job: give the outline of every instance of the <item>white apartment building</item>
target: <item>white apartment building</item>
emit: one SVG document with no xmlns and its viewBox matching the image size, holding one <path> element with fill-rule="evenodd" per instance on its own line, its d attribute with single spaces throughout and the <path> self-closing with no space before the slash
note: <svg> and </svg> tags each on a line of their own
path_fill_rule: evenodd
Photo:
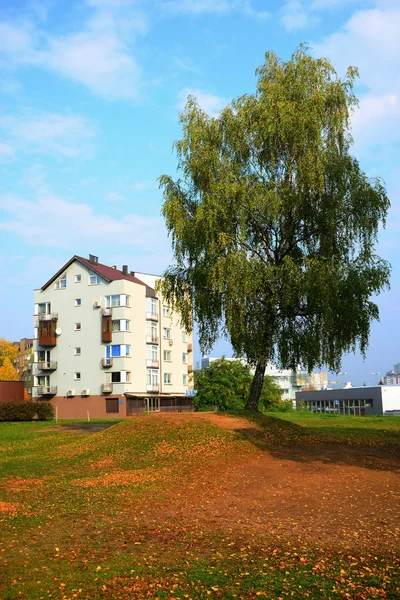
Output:
<svg viewBox="0 0 400 600">
<path fill-rule="evenodd" d="M 156 275 L 130 273 L 125 265 L 122 270 L 99 263 L 97 256 L 89 255 L 89 260 L 75 255 L 41 288 L 34 291 L 34 378 L 33 397 L 50 401 L 56 409 L 59 418 L 82 418 L 123 417 L 146 411 L 178 411 L 191 409 L 191 399 L 187 392 L 193 387 L 189 376 L 193 369 L 192 336 L 181 328 L 178 314 L 172 311 L 155 290 Z"/>
</svg>

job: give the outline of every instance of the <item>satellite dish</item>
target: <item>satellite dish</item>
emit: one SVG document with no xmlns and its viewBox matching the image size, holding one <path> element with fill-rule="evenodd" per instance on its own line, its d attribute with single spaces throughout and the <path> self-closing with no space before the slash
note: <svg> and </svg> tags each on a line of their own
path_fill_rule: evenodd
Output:
<svg viewBox="0 0 400 600">
<path fill-rule="evenodd" d="M 58 336 L 62 334 L 62 329 L 60 328 L 56 328 L 55 332 Z"/>
</svg>

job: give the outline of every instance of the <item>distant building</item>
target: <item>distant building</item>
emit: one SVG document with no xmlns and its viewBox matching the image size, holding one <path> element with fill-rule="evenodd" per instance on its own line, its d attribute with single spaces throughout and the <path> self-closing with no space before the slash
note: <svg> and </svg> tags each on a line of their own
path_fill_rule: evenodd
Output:
<svg viewBox="0 0 400 600">
<path fill-rule="evenodd" d="M 386 375 L 381 379 L 381 383 L 384 385 L 400 385 L 400 363 L 396 363 L 398 364 L 395 364 L 393 370 L 386 373 Z"/>
<path fill-rule="evenodd" d="M 326 389 L 328 386 L 328 376 L 327 372 L 313 372 L 310 376 L 310 387 L 314 388 L 316 390 Z"/>
<path fill-rule="evenodd" d="M 14 368 L 17 370 L 20 380 L 23 381 L 27 390 L 30 395 L 32 394 L 33 380 L 33 365 L 34 359 L 33 338 L 23 338 L 18 342 L 14 342 L 13 345 L 18 347 L 19 353 L 13 363 Z"/>
<path fill-rule="evenodd" d="M 297 408 L 304 406 L 310 410 L 317 413 L 340 414 L 345 414 L 361 416 L 376 415 L 396 415 L 400 416 L 400 389 L 393 386 L 378 386 L 368 387 L 364 386 L 344 389 L 313 391 L 301 391 L 296 394 L 296 402 Z"/>
</svg>

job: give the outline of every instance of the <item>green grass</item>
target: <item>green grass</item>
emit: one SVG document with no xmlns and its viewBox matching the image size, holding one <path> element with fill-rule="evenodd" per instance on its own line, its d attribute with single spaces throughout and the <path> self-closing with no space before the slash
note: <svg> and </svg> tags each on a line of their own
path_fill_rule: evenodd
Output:
<svg viewBox="0 0 400 600">
<path fill-rule="evenodd" d="M 215 426 L 205 420 L 184 420 L 179 426 L 157 417 L 144 416 L 137 419 L 121 422 L 99 433 L 85 435 L 51 423 L 0 423 L 0 600 L 30 599 L 87 599 L 130 600 L 134 598 L 316 598 L 399 598 L 398 561 L 394 551 L 370 546 L 350 550 L 296 537 L 260 535 L 249 521 L 244 528 L 236 523 L 216 524 L 207 516 L 208 494 L 224 494 L 221 478 L 245 458 L 257 459 L 264 450 L 243 434 Z M 256 418 L 268 434 L 266 438 L 271 447 L 314 444 L 316 439 L 326 444 L 325 428 L 312 418 L 285 414 Z M 385 432 L 375 443 L 392 444 L 392 424 L 386 429 L 376 422 L 376 427 L 369 426 L 369 432 Z M 333 428 L 351 442 L 360 425 L 337 427 Z M 202 519 L 191 518 L 191 509 L 204 507 Z"/>
</svg>

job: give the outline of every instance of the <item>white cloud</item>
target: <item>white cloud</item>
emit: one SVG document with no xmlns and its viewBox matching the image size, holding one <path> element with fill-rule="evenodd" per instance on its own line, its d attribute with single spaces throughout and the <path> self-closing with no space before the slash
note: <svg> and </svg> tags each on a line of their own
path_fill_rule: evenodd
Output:
<svg viewBox="0 0 400 600">
<path fill-rule="evenodd" d="M 161 3 L 162 8 L 168 12 L 197 15 L 212 14 L 222 15 L 234 12 L 238 12 L 247 16 L 254 17 L 260 19 L 266 19 L 270 17 L 269 11 L 256 11 L 249 0 L 163 0 Z"/>
<path fill-rule="evenodd" d="M 0 52 L 7 57 L 8 65 L 35 65 L 55 72 L 87 87 L 93 92 L 107 99 L 124 98 L 136 98 L 139 94 L 141 71 L 132 54 L 132 42 L 135 35 L 144 33 L 147 27 L 143 15 L 132 3 L 125 0 L 117 0 L 113 2 L 105 0 L 87 0 L 86 4 L 93 10 L 92 15 L 79 30 L 63 36 L 57 36 L 43 32 L 32 23 L 4 23 L 0 25 Z"/>
<path fill-rule="evenodd" d="M 14 147 L 18 150 L 34 152 L 39 152 L 67 157 L 89 157 L 93 152 L 93 143 L 96 133 L 95 129 L 85 118 L 75 115 L 62 115 L 54 113 L 40 113 L 18 116 L 0 117 L 0 128 Z"/>
<path fill-rule="evenodd" d="M 186 71 L 197 74 L 200 72 L 199 68 L 194 65 L 193 60 L 189 57 L 173 57 L 173 64 L 180 69 Z"/>
<path fill-rule="evenodd" d="M 106 197 L 107 199 L 108 200 L 114 202 L 124 201 L 125 199 L 126 198 L 117 192 L 109 192 Z"/>
<path fill-rule="evenodd" d="M 281 11 L 281 21 L 285 29 L 290 32 L 291 31 L 303 29 L 311 27 L 317 23 L 317 19 L 315 17 L 311 16 L 306 7 L 301 0 L 288 0 L 283 7 Z"/>
<path fill-rule="evenodd" d="M 228 101 L 221 97 L 216 96 L 198 89 L 185 88 L 178 93 L 178 106 L 182 111 L 186 104 L 188 96 L 193 96 L 195 97 L 200 108 L 212 117 L 217 117 L 220 112 L 228 103 Z"/>
<path fill-rule="evenodd" d="M 18 196 L 0 195 L 0 209 L 10 216 L 0 223 L 0 230 L 12 232 L 26 243 L 41 247 L 53 247 L 70 248 L 73 253 L 82 243 L 103 246 L 105 240 L 116 239 L 123 240 L 124 245 L 136 250 L 148 253 L 167 252 L 168 244 L 166 231 L 161 217 L 145 217 L 134 214 L 125 214 L 121 219 L 117 219 L 107 214 L 97 214 L 92 207 L 86 204 L 72 202 L 60 197 L 52 192 L 39 194 L 35 201 L 28 201 Z M 152 242 L 149 252 L 149 235 L 150 231 Z"/>
</svg>

